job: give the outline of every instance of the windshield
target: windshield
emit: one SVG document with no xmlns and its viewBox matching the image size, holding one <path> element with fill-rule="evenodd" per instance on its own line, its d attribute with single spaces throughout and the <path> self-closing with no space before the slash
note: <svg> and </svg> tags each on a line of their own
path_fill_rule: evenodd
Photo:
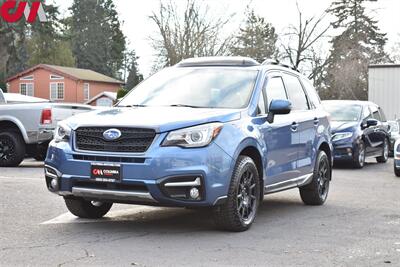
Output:
<svg viewBox="0 0 400 267">
<path fill-rule="evenodd" d="M 163 70 L 152 76 L 140 84 L 129 93 L 117 106 L 186 106 L 206 108 L 243 108 L 247 106 L 251 96 L 258 72 L 257 70 L 241 69 L 213 68 L 169 68 Z"/>
<path fill-rule="evenodd" d="M 358 121 L 361 115 L 362 107 L 359 105 L 336 104 L 335 104 L 325 104 L 324 106 L 326 111 L 331 114 L 331 120 L 334 121 L 347 121 L 351 122 Z"/>
</svg>

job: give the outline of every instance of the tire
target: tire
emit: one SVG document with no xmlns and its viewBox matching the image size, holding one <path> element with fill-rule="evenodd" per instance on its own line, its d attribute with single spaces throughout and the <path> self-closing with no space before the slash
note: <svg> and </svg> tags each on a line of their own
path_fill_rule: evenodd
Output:
<svg viewBox="0 0 400 267">
<path fill-rule="evenodd" d="M 38 148 L 36 154 L 35 152 L 34 159 L 37 161 L 44 161 L 46 158 L 47 154 L 47 150 L 45 150 Z"/>
<path fill-rule="evenodd" d="M 363 141 L 360 141 L 360 143 L 356 152 L 354 156 L 353 167 L 359 169 L 363 168 L 365 164 L 366 150 L 365 145 Z"/>
<path fill-rule="evenodd" d="M 256 165 L 250 157 L 244 156 L 240 156 L 236 164 L 231 180 L 227 200 L 224 204 L 214 207 L 213 208 L 213 215 L 215 223 L 219 229 L 228 231 L 241 232 L 249 229 L 254 221 L 257 213 L 260 200 L 260 180 Z"/>
<path fill-rule="evenodd" d="M 377 162 L 380 163 L 386 163 L 388 161 L 389 155 L 389 141 L 386 139 L 385 139 L 383 147 L 382 156 L 376 158 Z"/>
<path fill-rule="evenodd" d="M 394 163 L 394 172 L 397 177 L 400 177 L 400 169 L 396 168 L 396 166 Z"/>
<path fill-rule="evenodd" d="M 15 132 L 0 132 L 0 167 L 17 167 L 23 160 L 25 156 L 25 143 L 23 139 L 19 133 Z"/>
<path fill-rule="evenodd" d="M 328 157 L 324 151 L 319 151 L 315 165 L 312 181 L 307 185 L 303 186 L 299 188 L 301 198 L 305 205 L 323 205 L 327 198 L 329 191 L 329 185 L 331 178 L 331 166 Z"/>
<path fill-rule="evenodd" d="M 98 202 L 94 203 L 93 201 L 89 201 L 81 198 L 64 198 L 66 206 L 71 213 L 76 216 L 82 218 L 97 219 L 103 217 L 111 208 L 113 204 L 114 203 L 108 203 Z"/>
</svg>

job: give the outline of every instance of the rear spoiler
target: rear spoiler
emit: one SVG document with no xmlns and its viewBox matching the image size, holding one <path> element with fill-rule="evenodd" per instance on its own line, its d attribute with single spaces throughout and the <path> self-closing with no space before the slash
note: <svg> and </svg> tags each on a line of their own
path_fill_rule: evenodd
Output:
<svg viewBox="0 0 400 267">
<path fill-rule="evenodd" d="M 0 104 L 6 104 L 7 102 L 3 93 L 2 89 L 0 87 Z"/>
</svg>

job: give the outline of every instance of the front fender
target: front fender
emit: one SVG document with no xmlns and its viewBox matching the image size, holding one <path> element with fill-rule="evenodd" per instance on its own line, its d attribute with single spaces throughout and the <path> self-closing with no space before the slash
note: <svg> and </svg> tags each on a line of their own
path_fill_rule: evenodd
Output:
<svg viewBox="0 0 400 267">
<path fill-rule="evenodd" d="M 241 152 L 248 147 L 252 147 L 256 149 L 261 156 L 263 165 L 262 167 L 264 171 L 267 162 L 265 157 L 263 156 L 267 154 L 267 147 L 264 141 L 263 137 L 257 127 L 255 127 L 250 123 L 245 123 L 241 122 L 234 122 L 225 124 L 223 129 L 218 137 L 215 141 L 218 146 L 226 152 L 229 156 L 233 158 L 231 167 L 232 173 L 237 160 Z"/>
</svg>

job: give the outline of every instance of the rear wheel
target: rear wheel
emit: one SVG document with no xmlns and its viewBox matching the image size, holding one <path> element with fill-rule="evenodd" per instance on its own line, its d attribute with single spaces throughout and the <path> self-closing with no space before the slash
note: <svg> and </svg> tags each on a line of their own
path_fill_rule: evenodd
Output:
<svg viewBox="0 0 400 267">
<path fill-rule="evenodd" d="M 80 198 L 65 198 L 65 202 L 68 209 L 72 214 L 78 217 L 83 218 L 95 219 L 103 217 L 111 208 L 113 204 L 114 203 L 108 203 L 95 201 L 91 201 Z"/>
<path fill-rule="evenodd" d="M 23 139 L 19 133 L 15 132 L 0 132 L 0 167 L 17 167 L 23 160 L 25 156 L 25 143 Z"/>
<path fill-rule="evenodd" d="M 385 140 L 383 146 L 382 156 L 376 158 L 377 162 L 380 163 L 386 163 L 388 161 L 389 155 L 389 142 L 385 137 Z"/>
<path fill-rule="evenodd" d="M 331 166 L 328 157 L 324 151 L 319 151 L 314 170 L 313 174 L 313 178 L 310 184 L 304 186 L 299 188 L 301 198 L 303 202 L 307 205 L 323 205 L 327 198 L 329 190 L 329 186 L 331 178 Z"/>
<path fill-rule="evenodd" d="M 238 232 L 248 230 L 255 219 L 257 213 L 260 200 L 260 186 L 259 175 L 255 164 L 253 160 L 246 156 L 240 156 L 234 170 L 228 194 L 227 201 L 223 204 L 213 208 L 213 214 L 215 223 L 220 229 Z"/>
<path fill-rule="evenodd" d="M 358 147 L 358 150 L 354 152 L 354 157 L 353 166 L 360 169 L 364 167 L 365 163 L 366 151 L 365 146 L 363 141 L 360 141 L 360 143 Z"/>
</svg>

